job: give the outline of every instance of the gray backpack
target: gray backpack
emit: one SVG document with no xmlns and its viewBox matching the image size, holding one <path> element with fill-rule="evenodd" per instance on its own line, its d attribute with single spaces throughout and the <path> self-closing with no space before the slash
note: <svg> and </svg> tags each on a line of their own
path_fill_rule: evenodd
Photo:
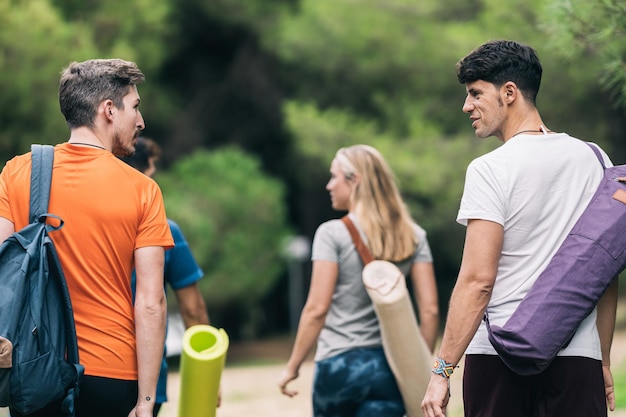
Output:
<svg viewBox="0 0 626 417">
<path fill-rule="evenodd" d="M 0 245 L 0 338 L 0 407 L 8 407 L 21 414 L 31 414 L 58 400 L 65 415 L 74 416 L 74 403 L 78 393 L 79 382 L 84 370 L 78 359 L 78 349 L 73 314 L 66 281 L 53 243 L 48 234 L 63 227 L 63 220 L 47 212 L 54 154 L 53 146 L 32 145 L 32 160 L 29 225 L 14 233 Z M 48 218 L 56 219 L 58 226 L 46 224 Z"/>
</svg>

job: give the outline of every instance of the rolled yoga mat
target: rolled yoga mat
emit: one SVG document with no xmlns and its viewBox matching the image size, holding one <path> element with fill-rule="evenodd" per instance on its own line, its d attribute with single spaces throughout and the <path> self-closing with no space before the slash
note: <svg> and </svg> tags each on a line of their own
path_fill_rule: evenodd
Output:
<svg viewBox="0 0 626 417">
<path fill-rule="evenodd" d="M 403 274 L 394 264 L 385 261 L 375 260 L 365 266 L 362 275 L 364 285 L 373 303 L 379 322 L 383 346 L 386 358 L 398 384 L 408 417 L 419 417 L 423 416 L 421 405 L 430 378 L 433 356 L 421 334 Z"/>
<path fill-rule="evenodd" d="M 226 355 L 229 345 L 229 339 L 226 331 L 207 325 L 196 325 L 187 329 L 183 336 L 180 369 L 180 388 L 178 412 L 178 417 L 216 417 L 217 402 L 221 376 L 224 367 Z"/>
</svg>

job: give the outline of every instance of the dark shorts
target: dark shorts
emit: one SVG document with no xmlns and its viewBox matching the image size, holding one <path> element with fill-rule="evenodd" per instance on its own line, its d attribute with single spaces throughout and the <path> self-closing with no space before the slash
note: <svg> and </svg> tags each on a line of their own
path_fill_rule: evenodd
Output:
<svg viewBox="0 0 626 417">
<path fill-rule="evenodd" d="M 545 371 L 537 375 L 521 376 L 511 371 L 496 355 L 466 355 L 463 379 L 463 394 L 465 417 L 607 417 L 607 410 L 601 361 L 580 357 L 557 357 Z"/>
<path fill-rule="evenodd" d="M 316 362 L 313 390 L 313 413 L 315 417 L 404 417 L 404 407 L 399 389 L 387 362 L 382 348 L 375 348 L 367 349 L 362 348 L 349 351 L 321 361 Z"/>
<path fill-rule="evenodd" d="M 106 378 L 91 376 L 83 376 L 80 387 L 80 391 L 78 400 L 76 404 L 76 417 L 127 417 L 130 412 L 136 405 L 138 393 L 138 384 L 136 380 L 123 380 Z M 64 417 L 59 403 L 54 403 L 35 413 L 27 415 L 29 417 Z M 11 409 L 11 417 L 22 417 L 22 415 Z"/>
</svg>

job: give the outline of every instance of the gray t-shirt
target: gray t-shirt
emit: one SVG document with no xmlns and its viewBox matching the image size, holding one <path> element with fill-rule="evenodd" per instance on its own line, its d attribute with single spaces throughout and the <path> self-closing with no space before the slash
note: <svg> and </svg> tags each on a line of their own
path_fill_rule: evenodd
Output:
<svg viewBox="0 0 626 417">
<path fill-rule="evenodd" d="M 312 260 L 332 261 L 338 263 L 339 275 L 325 323 L 319 337 L 315 357 L 316 362 L 356 348 L 382 346 L 378 322 L 373 305 L 362 283 L 363 264 L 356 249 L 346 226 L 340 219 L 328 221 L 320 225 L 315 234 L 312 247 Z M 433 262 L 425 231 L 419 225 L 413 225 L 419 243 L 413 257 L 396 264 L 407 277 L 414 262 Z M 362 240 L 367 241 L 355 216 L 349 216 L 361 234 Z"/>
</svg>

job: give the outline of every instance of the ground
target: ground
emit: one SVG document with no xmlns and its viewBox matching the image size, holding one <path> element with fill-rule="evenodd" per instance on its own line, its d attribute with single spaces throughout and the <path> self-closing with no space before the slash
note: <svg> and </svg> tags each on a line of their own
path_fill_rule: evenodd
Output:
<svg viewBox="0 0 626 417">
<path fill-rule="evenodd" d="M 294 398 L 289 398 L 280 394 L 276 382 L 289 355 L 293 338 L 289 336 L 267 340 L 232 344 L 228 352 L 226 366 L 222 375 L 222 405 L 215 414 L 200 414 L 196 416 L 178 416 L 177 408 L 179 384 L 178 372 L 172 371 L 169 376 L 168 390 L 170 401 L 164 405 L 159 417 L 240 417 L 244 416 L 265 417 L 311 417 L 310 397 L 313 366 L 311 359 L 302 366 L 300 377 L 289 386 L 299 391 L 299 395 Z M 613 371 L 626 369 L 626 328 L 623 323 L 615 334 L 612 355 Z M 452 395 L 448 409 L 448 417 L 459 417 L 463 416 L 460 384 L 462 373 L 462 367 L 453 375 L 451 389 Z M 626 417 L 626 409 L 622 409 L 609 414 L 609 417 Z M 618 317 L 626 317 L 626 305 L 619 307 Z M 7 417 L 7 408 L 0 408 L 0 417 Z M 615 393 L 619 397 L 626 397 L 626 392 Z"/>
<path fill-rule="evenodd" d="M 300 377 L 289 386 L 299 391 L 299 395 L 294 398 L 289 398 L 280 394 L 276 382 L 289 354 L 291 338 L 280 338 L 258 342 L 232 345 L 222 377 L 223 405 L 216 412 L 215 417 L 239 417 L 244 416 L 267 417 L 311 417 L 310 397 L 313 365 L 310 359 L 302 366 Z M 448 409 L 448 417 L 463 417 L 460 380 L 462 375 L 462 367 L 453 375 L 451 389 L 452 395 Z M 615 369 L 626 369 L 626 330 L 616 332 L 612 359 Z M 165 405 L 159 417 L 193 417 L 191 416 L 177 416 L 177 401 L 178 375 L 174 372 L 170 377 L 169 383 L 170 402 Z M 626 408 L 609 414 L 609 417 L 626 417 Z M 626 392 L 617 392 L 617 396 L 626 396 Z M 201 417 L 214 417 L 209 414 Z"/>
</svg>

